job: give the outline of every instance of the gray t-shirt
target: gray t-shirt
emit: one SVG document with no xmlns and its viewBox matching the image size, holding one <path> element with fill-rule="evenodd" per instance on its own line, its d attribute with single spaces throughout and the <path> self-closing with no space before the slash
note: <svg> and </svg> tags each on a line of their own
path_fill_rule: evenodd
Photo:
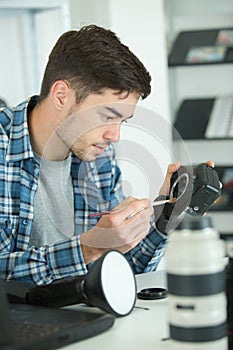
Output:
<svg viewBox="0 0 233 350">
<path fill-rule="evenodd" d="M 71 162 L 71 155 L 63 161 L 50 161 L 35 155 L 36 159 L 40 162 L 40 173 L 37 191 L 35 195 L 34 210 L 34 216 L 31 239 L 30 240 L 30 244 L 37 247 L 44 245 L 53 244 L 59 241 L 72 237 L 74 233 L 74 215 L 73 192 L 72 180 L 70 172 Z"/>
</svg>

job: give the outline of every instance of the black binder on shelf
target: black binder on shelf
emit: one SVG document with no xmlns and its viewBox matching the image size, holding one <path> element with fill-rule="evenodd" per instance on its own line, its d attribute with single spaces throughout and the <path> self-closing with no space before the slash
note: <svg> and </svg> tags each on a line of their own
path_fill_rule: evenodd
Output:
<svg viewBox="0 0 233 350">
<path fill-rule="evenodd" d="M 180 137 L 184 139 L 190 139 L 194 140 L 201 139 L 233 139 L 233 96 L 218 96 L 220 97 L 192 99 L 187 99 L 182 102 L 177 112 L 174 124 L 173 136 L 174 140 Z"/>
<path fill-rule="evenodd" d="M 179 134 L 183 139 L 203 139 L 205 134 L 206 128 L 208 124 L 215 98 L 210 98 L 208 99 L 190 99 L 184 100 L 181 104 L 177 113 L 177 116 L 174 125 L 174 127 Z M 176 134 L 174 131 L 174 139 L 176 139 Z"/>
<path fill-rule="evenodd" d="M 175 66 L 186 66 L 195 65 L 212 64 L 233 63 L 233 28 L 222 28 L 220 29 L 212 29 L 200 30 L 184 31 L 179 33 L 174 43 L 168 59 L 168 63 L 170 67 Z"/>
</svg>

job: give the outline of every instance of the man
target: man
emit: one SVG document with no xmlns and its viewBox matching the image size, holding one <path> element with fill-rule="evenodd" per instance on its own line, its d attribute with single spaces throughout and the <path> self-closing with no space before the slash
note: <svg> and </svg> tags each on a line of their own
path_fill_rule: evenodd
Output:
<svg viewBox="0 0 233 350">
<path fill-rule="evenodd" d="M 121 175 L 115 157 L 112 143 L 119 141 L 121 124 L 131 118 L 138 99 L 145 98 L 150 92 L 150 76 L 142 64 L 118 39 L 111 31 L 95 26 L 88 26 L 76 31 L 69 31 L 61 36 L 50 54 L 43 78 L 40 95 L 32 97 L 12 110 L 6 109 L 0 113 L 1 131 L 0 162 L 0 182 L 1 200 L 0 223 L 0 277 L 6 279 L 14 279 L 39 284 L 47 284 L 57 279 L 73 275 L 86 274 L 89 265 L 109 249 L 117 249 L 125 254 L 135 273 L 145 272 L 155 269 L 162 254 L 167 237 L 150 224 L 153 209 L 147 199 L 124 198 L 121 186 Z M 90 216 L 97 211 L 113 210 L 113 212 L 100 218 Z M 176 170 L 176 164 L 169 166 L 165 183 L 168 183 L 172 173 Z"/>
</svg>

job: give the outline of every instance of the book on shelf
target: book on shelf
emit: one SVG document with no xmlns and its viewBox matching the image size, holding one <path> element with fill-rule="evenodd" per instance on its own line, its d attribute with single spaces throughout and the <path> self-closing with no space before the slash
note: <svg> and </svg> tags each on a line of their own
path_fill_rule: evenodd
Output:
<svg viewBox="0 0 233 350">
<path fill-rule="evenodd" d="M 205 63 L 222 62 L 224 59 L 226 52 L 226 47 L 224 46 L 208 46 L 192 47 L 192 45 L 190 49 L 189 49 L 185 58 L 185 63 L 192 64 Z"/>
<path fill-rule="evenodd" d="M 231 63 L 233 62 L 233 28 L 223 28 L 219 29 L 209 29 L 199 30 L 183 31 L 178 34 L 175 40 L 172 48 L 168 58 L 168 62 L 169 66 L 182 66 L 199 65 L 208 64 Z"/>
<path fill-rule="evenodd" d="M 211 112 L 210 117 L 205 133 L 205 137 L 208 138 L 233 138 L 233 98 L 232 96 L 229 96 L 225 97 L 220 97 L 215 99 L 213 107 Z"/>
<path fill-rule="evenodd" d="M 175 129 L 183 139 L 221 139 L 233 138 L 233 96 L 220 96 L 222 97 L 195 99 L 187 99 L 182 102 L 178 110 L 174 124 Z"/>
</svg>

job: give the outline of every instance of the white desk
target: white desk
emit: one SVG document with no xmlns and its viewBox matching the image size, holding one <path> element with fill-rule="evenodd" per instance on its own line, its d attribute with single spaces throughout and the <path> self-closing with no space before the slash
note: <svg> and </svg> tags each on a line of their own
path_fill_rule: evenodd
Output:
<svg viewBox="0 0 233 350">
<path fill-rule="evenodd" d="M 130 315 L 120 318 L 116 318 L 115 322 L 112 328 L 101 334 L 93 337 L 70 345 L 63 348 L 63 350 L 73 350 L 77 349 L 82 350 L 118 350 L 123 349 L 132 350 L 140 350 L 144 349 L 151 350 L 163 350 L 167 349 L 167 342 L 160 339 L 168 337 L 167 312 L 167 302 L 165 298 L 160 300 L 149 301 L 137 300 L 136 305 L 137 306 L 150 309 L 147 310 L 136 308 L 132 311 Z M 163 271 L 155 272 L 136 276 L 138 290 L 148 287 L 163 287 L 166 285 L 164 273 Z"/>
</svg>

